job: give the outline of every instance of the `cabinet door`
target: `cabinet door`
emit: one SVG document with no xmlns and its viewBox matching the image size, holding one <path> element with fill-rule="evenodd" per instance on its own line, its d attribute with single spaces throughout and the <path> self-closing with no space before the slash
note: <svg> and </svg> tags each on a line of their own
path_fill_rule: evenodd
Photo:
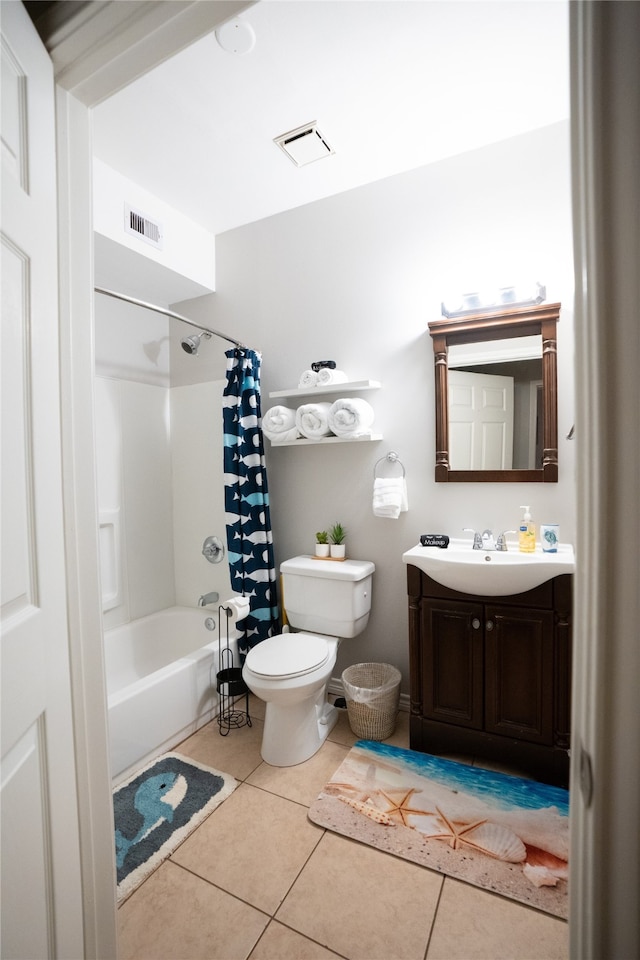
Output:
<svg viewBox="0 0 640 960">
<path fill-rule="evenodd" d="M 487 605 L 485 609 L 485 731 L 542 744 L 551 744 L 553 735 L 553 649 L 554 621 L 552 611 L 524 609 Z"/>
<path fill-rule="evenodd" d="M 424 645 L 424 655 L 422 659 L 422 681 L 424 716 L 434 720 L 480 729 L 483 722 L 483 608 L 481 604 L 424 599 L 422 609 L 422 633 Z"/>
</svg>

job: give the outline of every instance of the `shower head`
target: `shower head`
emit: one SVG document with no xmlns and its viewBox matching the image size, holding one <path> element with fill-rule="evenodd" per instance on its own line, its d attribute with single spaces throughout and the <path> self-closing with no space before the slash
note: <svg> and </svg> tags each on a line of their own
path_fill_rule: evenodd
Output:
<svg viewBox="0 0 640 960">
<path fill-rule="evenodd" d="M 201 338 L 210 339 L 211 337 L 211 333 L 204 331 L 199 334 L 195 334 L 184 338 L 181 342 L 182 347 L 185 352 L 191 355 L 197 356 Z"/>
</svg>

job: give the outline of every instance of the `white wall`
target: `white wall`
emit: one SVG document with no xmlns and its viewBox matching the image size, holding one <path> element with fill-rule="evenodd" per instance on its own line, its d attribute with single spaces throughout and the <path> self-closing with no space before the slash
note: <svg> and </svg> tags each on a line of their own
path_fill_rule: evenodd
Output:
<svg viewBox="0 0 640 960">
<path fill-rule="evenodd" d="M 530 503 L 535 521 L 558 520 L 563 541 L 573 541 L 575 534 L 574 450 L 565 437 L 573 422 L 573 298 L 568 123 L 561 123 L 232 230 L 216 239 L 217 294 L 197 300 L 191 313 L 263 352 L 263 412 L 270 406 L 269 391 L 296 386 L 300 372 L 314 360 L 332 358 L 354 379 L 380 379 L 383 389 L 365 396 L 376 410 L 376 428 L 385 435 L 382 443 L 266 448 L 277 561 L 312 550 L 314 532 L 340 519 L 348 528 L 348 554 L 375 561 L 373 613 L 365 634 L 342 645 L 336 675 L 349 663 L 362 660 L 389 661 L 402 669 L 405 691 L 408 684 L 406 573 L 400 556 L 424 531 L 459 535 L 464 526 L 510 530 L 519 522 L 521 503 Z M 547 300 L 563 302 L 559 329 L 559 484 L 435 484 L 433 355 L 427 322 L 440 316 L 440 301 L 452 286 L 462 292 L 495 280 L 502 286 L 521 276 L 547 284 Z M 374 463 L 393 448 L 406 467 L 410 509 L 397 520 L 374 518 L 371 508 Z"/>
</svg>

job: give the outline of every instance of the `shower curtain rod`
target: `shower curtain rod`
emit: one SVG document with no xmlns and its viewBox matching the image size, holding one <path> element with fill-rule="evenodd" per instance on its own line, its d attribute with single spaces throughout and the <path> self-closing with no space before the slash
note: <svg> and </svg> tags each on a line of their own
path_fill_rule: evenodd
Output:
<svg viewBox="0 0 640 960">
<path fill-rule="evenodd" d="M 222 333 L 211 329 L 172 311 L 127 295 L 101 287 L 95 286 L 94 291 L 101 294 L 128 302 L 134 305 L 149 309 L 197 328 L 207 333 L 221 338 L 233 344 L 239 348 L 247 349 L 246 345 Z"/>
</svg>

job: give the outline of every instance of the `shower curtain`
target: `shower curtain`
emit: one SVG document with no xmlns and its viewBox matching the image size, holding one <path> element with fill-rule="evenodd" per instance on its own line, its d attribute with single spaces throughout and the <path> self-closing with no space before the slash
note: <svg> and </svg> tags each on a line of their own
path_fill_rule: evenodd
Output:
<svg viewBox="0 0 640 960">
<path fill-rule="evenodd" d="M 232 588 L 250 599 L 250 614 L 238 623 L 240 652 L 242 661 L 250 648 L 278 631 L 278 611 L 275 569 L 262 429 L 261 424 L 260 377 L 261 354 L 249 349 L 235 348 L 226 352 L 227 362 L 226 383 L 223 395 L 223 451 L 227 545 L 228 557 Z"/>
</svg>

